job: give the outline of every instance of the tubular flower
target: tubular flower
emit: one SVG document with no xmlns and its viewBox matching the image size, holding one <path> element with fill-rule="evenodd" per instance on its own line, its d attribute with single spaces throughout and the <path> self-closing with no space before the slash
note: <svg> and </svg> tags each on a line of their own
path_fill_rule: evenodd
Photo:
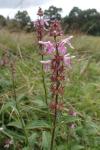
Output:
<svg viewBox="0 0 100 150">
<path fill-rule="evenodd" d="M 72 40 L 73 36 L 70 36 L 68 37 L 64 39 L 63 39 L 61 43 L 66 44 L 68 45 L 66 46 L 68 46 L 73 49 L 74 49 L 74 48 L 71 43 L 71 38 Z"/>
<path fill-rule="evenodd" d="M 62 40 L 58 45 L 58 49 L 59 53 L 63 55 L 67 53 L 67 48 L 68 46 L 73 49 L 75 48 L 71 45 L 71 40 L 73 37 L 74 36 L 71 36 L 67 37 L 67 38 Z M 65 45 L 66 43 L 66 47 Z"/>
<path fill-rule="evenodd" d="M 44 48 L 44 52 L 45 51 L 49 54 L 50 54 L 55 51 L 54 45 L 49 41 L 47 42 L 39 41 L 39 44 L 42 44 Z"/>
<path fill-rule="evenodd" d="M 51 69 L 54 69 L 54 71 L 58 69 L 60 72 L 64 70 L 62 70 L 63 66 L 62 65 L 59 65 L 59 67 L 56 67 L 56 63 L 58 62 L 58 63 L 62 61 L 62 63 L 61 64 L 65 63 L 64 64 L 65 66 L 70 67 L 71 67 L 71 62 L 72 58 L 76 57 L 74 56 L 70 56 L 70 55 L 68 52 L 66 55 L 67 49 L 64 45 L 66 43 L 62 42 L 64 43 L 60 42 L 58 45 L 58 51 L 60 55 L 59 56 L 55 56 L 52 60 L 52 64 Z M 45 53 L 50 54 L 54 53 L 56 48 L 50 41 L 47 42 L 39 41 L 39 44 L 43 45 L 44 49 L 44 51 Z"/>
<path fill-rule="evenodd" d="M 70 56 L 69 52 L 68 54 L 64 55 L 64 62 L 65 66 L 70 67 L 71 67 L 71 61 L 74 57 L 75 59 L 75 56 Z"/>
<path fill-rule="evenodd" d="M 64 57 L 64 62 L 65 66 L 70 67 L 71 67 L 71 57 L 66 55 Z"/>
<path fill-rule="evenodd" d="M 61 55 L 62 55 L 66 54 L 67 50 L 67 48 L 66 48 L 64 43 L 62 42 L 61 41 L 58 45 L 58 50 Z"/>
<path fill-rule="evenodd" d="M 43 63 L 43 67 L 45 71 L 46 72 L 50 71 L 51 65 L 51 60 L 46 60 L 48 61 L 40 61 L 42 65 Z"/>
<path fill-rule="evenodd" d="M 73 48 L 73 45 L 72 47 L 70 40 L 74 37 L 72 36 L 69 37 L 63 40 L 58 43 L 57 42 L 57 46 L 59 54 L 60 55 L 65 55 L 67 52 L 67 47 L 70 46 L 68 47 Z M 56 47 L 54 44 L 49 41 L 47 42 L 39 41 L 39 44 L 42 44 L 44 46 L 44 50 L 46 50 L 48 54 L 50 54 L 55 51 Z M 66 43 L 66 47 L 65 45 Z"/>
</svg>

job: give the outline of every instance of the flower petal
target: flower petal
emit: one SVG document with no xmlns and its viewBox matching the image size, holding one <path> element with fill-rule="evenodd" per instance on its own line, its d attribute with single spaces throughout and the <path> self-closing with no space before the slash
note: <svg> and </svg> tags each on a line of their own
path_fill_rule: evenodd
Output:
<svg viewBox="0 0 100 150">
<path fill-rule="evenodd" d="M 43 64 L 44 71 L 46 72 L 50 71 L 51 61 L 52 60 L 49 60 L 45 61 L 40 61 L 42 65 Z"/>
<path fill-rule="evenodd" d="M 67 37 L 67 38 L 62 40 L 61 43 L 66 44 L 71 48 L 73 49 L 75 48 L 71 45 L 71 41 L 70 41 L 73 37 L 74 36 L 71 36 Z"/>
<path fill-rule="evenodd" d="M 49 41 L 45 42 L 41 41 L 38 41 L 40 42 L 38 43 L 43 45 L 45 50 L 47 50 L 47 53 L 50 54 L 54 51 L 55 51 L 54 45 Z"/>
<path fill-rule="evenodd" d="M 71 57 L 69 56 L 65 57 L 67 56 L 64 56 L 64 64 L 69 67 L 71 67 Z"/>
<path fill-rule="evenodd" d="M 69 52 L 68 54 L 64 55 L 64 64 L 69 67 L 71 67 L 71 60 L 76 57 L 74 56 L 70 56 Z"/>
<path fill-rule="evenodd" d="M 66 48 L 64 43 L 62 42 L 60 43 L 59 44 L 58 49 L 59 53 L 63 55 L 66 54 L 67 50 L 67 48 Z"/>
</svg>

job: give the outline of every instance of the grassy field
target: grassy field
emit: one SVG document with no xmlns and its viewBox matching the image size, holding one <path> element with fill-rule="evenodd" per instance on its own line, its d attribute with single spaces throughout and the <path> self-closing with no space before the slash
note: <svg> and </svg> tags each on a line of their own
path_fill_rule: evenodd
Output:
<svg viewBox="0 0 100 150">
<path fill-rule="evenodd" d="M 17 99 L 20 109 L 21 114 L 24 119 L 28 137 L 31 148 L 25 147 L 24 140 L 24 134 L 22 130 L 22 127 L 19 121 L 18 114 L 18 110 L 17 112 L 15 102 L 13 99 L 12 85 L 11 72 L 8 65 L 4 66 L 0 65 L 0 150 L 6 150 L 5 146 L 8 139 L 13 140 L 13 144 L 10 145 L 9 150 L 49 150 L 50 144 L 51 133 L 52 119 L 52 113 L 48 109 L 45 103 L 44 96 L 44 92 L 42 83 L 41 72 L 41 67 L 40 62 L 41 58 L 37 44 L 36 38 L 34 34 L 18 33 L 10 33 L 4 30 L 0 30 L 0 60 L 2 60 L 4 51 L 7 50 L 7 52 L 11 61 L 13 60 L 15 65 L 15 77 L 16 79 L 15 84 Z M 64 100 L 65 110 L 70 109 L 68 108 L 73 107 L 78 114 L 76 118 L 68 116 L 68 112 L 64 111 L 58 115 L 58 123 L 56 131 L 56 137 L 55 150 L 100 150 L 100 37 L 95 37 L 83 35 L 75 35 L 72 43 L 76 50 L 71 50 L 70 54 L 75 55 L 72 65 L 72 69 L 67 71 L 66 72 L 65 92 L 63 100 Z M 48 94 L 48 102 L 52 101 L 51 100 L 50 89 L 50 80 L 49 78 L 50 74 L 46 74 L 46 82 Z M 73 129 L 69 129 L 68 124 L 73 122 L 77 126 Z"/>
</svg>

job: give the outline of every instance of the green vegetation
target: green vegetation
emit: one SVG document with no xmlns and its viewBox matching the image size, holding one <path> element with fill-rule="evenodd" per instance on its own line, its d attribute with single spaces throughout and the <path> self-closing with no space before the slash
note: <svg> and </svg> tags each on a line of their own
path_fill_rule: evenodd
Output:
<svg viewBox="0 0 100 150">
<path fill-rule="evenodd" d="M 71 31 L 84 32 L 82 33 L 93 35 L 100 35 L 100 14 L 96 9 L 92 9 L 82 10 L 77 7 L 75 7 L 70 11 L 69 15 L 68 15 L 63 19 L 63 23 L 64 27 L 66 26 L 65 32 L 66 30 L 66 32 Z"/>
<path fill-rule="evenodd" d="M 42 84 L 41 69 L 40 61 L 42 56 L 39 56 L 39 50 L 36 43 L 37 43 L 34 34 L 27 34 L 23 32 L 19 33 L 10 33 L 5 30 L 0 30 L 0 64 L 3 57 L 4 52 L 6 49 L 10 60 L 14 60 L 15 68 L 15 86 L 18 104 L 20 109 L 21 115 L 25 123 L 25 127 L 27 134 L 29 143 L 29 147 L 25 146 L 25 138 L 23 129 L 19 119 L 18 113 L 14 99 L 12 88 L 11 70 L 9 65 L 0 65 L 0 145 L 0 150 L 6 150 L 5 146 L 8 139 L 12 141 L 8 149 L 11 150 L 49 150 L 50 146 L 51 133 L 52 121 L 52 112 L 50 112 L 48 107 L 46 106 L 44 98 L 44 92 Z M 100 150 L 100 37 L 95 37 L 83 35 L 75 35 L 73 40 L 73 44 L 76 49 L 71 52 L 76 56 L 73 62 L 71 70 L 66 72 L 65 92 L 64 97 L 65 106 L 65 110 L 59 114 L 57 119 L 59 123 L 56 129 L 56 141 L 54 150 Z M 47 74 L 46 78 L 48 89 L 48 101 L 51 102 L 50 89 L 50 81 L 47 77 L 51 74 Z M 69 116 L 67 110 L 72 106 L 77 113 L 76 117 Z M 70 123 L 75 123 L 75 128 L 72 129 L 68 127 Z"/>
</svg>

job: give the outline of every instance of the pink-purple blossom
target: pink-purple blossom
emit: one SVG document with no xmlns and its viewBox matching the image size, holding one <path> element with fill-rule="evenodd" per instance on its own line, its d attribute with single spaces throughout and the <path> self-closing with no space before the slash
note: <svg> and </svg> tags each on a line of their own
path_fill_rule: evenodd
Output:
<svg viewBox="0 0 100 150">
<path fill-rule="evenodd" d="M 48 26 L 48 22 L 46 20 L 42 19 L 39 19 L 33 22 L 35 28 L 36 27 L 37 29 L 37 25 L 39 28 L 39 26 L 43 26 L 44 28 L 45 25 Z"/>
<path fill-rule="evenodd" d="M 5 142 L 4 148 L 8 149 L 13 143 L 13 140 L 7 139 Z"/>
<path fill-rule="evenodd" d="M 64 62 L 65 66 L 70 67 L 71 67 L 71 61 L 74 57 L 75 59 L 75 56 L 70 56 L 69 52 L 68 54 L 64 55 Z"/>
<path fill-rule="evenodd" d="M 64 62 L 65 66 L 71 67 L 71 57 L 68 53 L 67 55 L 64 55 Z"/>
<path fill-rule="evenodd" d="M 40 61 L 42 65 L 43 64 L 44 71 L 46 72 L 50 71 L 51 65 L 51 60 L 46 60 L 48 61 Z"/>
<path fill-rule="evenodd" d="M 76 56 L 70 56 L 69 52 L 68 54 L 64 55 L 64 62 L 65 66 L 71 67 L 71 60 Z"/>
<path fill-rule="evenodd" d="M 61 28 L 61 26 L 60 21 L 56 20 L 55 20 L 51 22 L 50 27 L 50 36 L 55 36 L 53 37 L 61 36 L 63 32 Z"/>
<path fill-rule="evenodd" d="M 75 127 L 75 124 L 71 124 L 70 127 L 72 129 L 76 128 Z"/>
<path fill-rule="evenodd" d="M 72 40 L 73 36 L 70 36 L 62 40 L 63 45 L 64 44 L 68 44 L 66 45 L 68 46 L 73 49 L 74 49 L 74 48 L 71 43 L 71 38 Z"/>
<path fill-rule="evenodd" d="M 65 55 L 67 52 L 67 47 L 70 46 L 68 47 L 73 48 L 73 46 L 72 46 L 70 41 L 73 37 L 74 36 L 70 36 L 68 37 L 65 39 L 64 39 L 58 43 L 58 51 L 60 55 Z M 44 46 L 44 50 L 46 50 L 48 54 L 50 54 L 55 51 L 56 48 L 54 44 L 49 41 L 47 42 L 40 41 L 38 42 Z M 66 44 L 66 45 L 65 46 L 65 44 Z"/>
<path fill-rule="evenodd" d="M 72 116 L 76 117 L 77 116 L 77 112 L 72 109 L 70 109 L 68 113 L 71 117 Z"/>
<path fill-rule="evenodd" d="M 39 44 L 42 44 L 44 48 L 45 52 L 46 50 L 48 54 L 50 54 L 55 51 L 55 48 L 53 44 L 49 41 L 47 42 L 39 41 Z"/>
<path fill-rule="evenodd" d="M 60 54 L 65 55 L 67 52 L 67 48 L 65 47 L 65 43 L 61 41 L 58 45 L 58 50 Z"/>
<path fill-rule="evenodd" d="M 70 36 L 66 38 L 61 41 L 58 46 L 58 50 L 60 54 L 65 55 L 67 52 L 67 48 L 68 46 L 73 49 L 74 49 L 71 43 L 71 38 L 72 40 L 73 36 Z"/>
</svg>

